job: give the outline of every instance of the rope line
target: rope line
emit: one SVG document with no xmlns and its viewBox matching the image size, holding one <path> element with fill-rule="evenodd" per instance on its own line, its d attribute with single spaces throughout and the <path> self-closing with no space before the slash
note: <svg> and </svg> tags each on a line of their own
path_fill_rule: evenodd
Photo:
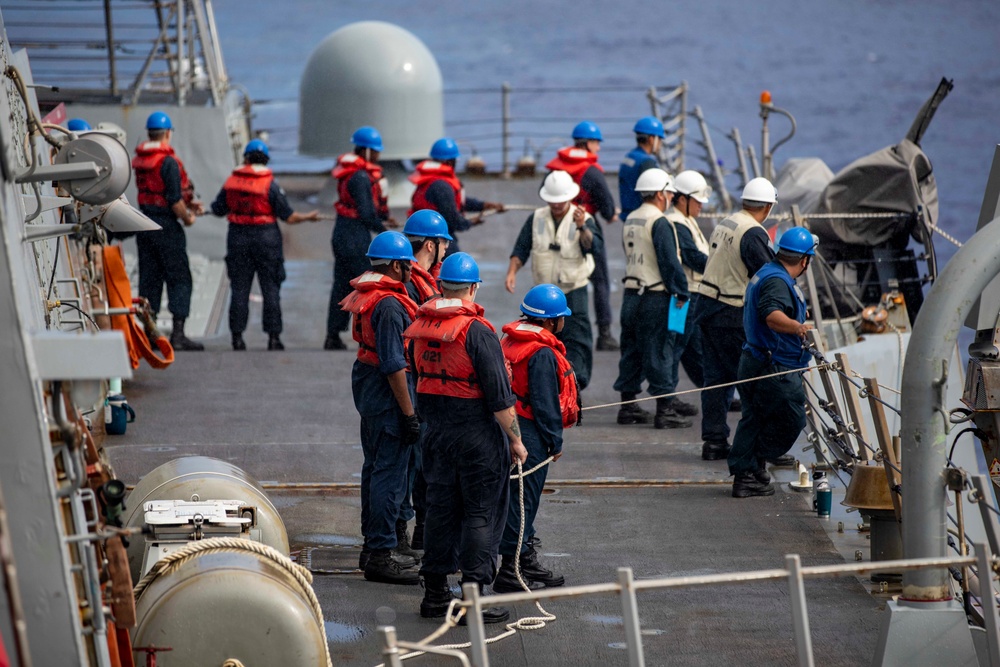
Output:
<svg viewBox="0 0 1000 667">
<path fill-rule="evenodd" d="M 288 572 L 299 585 L 311 608 L 319 627 L 323 630 L 325 640 L 325 622 L 322 610 L 312 586 L 312 575 L 307 569 L 293 562 L 286 556 L 268 545 L 246 539 L 226 537 L 195 541 L 157 561 L 150 570 L 136 585 L 133 592 L 137 600 L 148 586 L 160 576 L 174 571 L 200 554 L 209 553 L 221 553 L 229 551 L 248 551 L 267 558 Z M 332 662 L 326 641 L 323 642 L 327 667 L 332 667 Z"/>
</svg>

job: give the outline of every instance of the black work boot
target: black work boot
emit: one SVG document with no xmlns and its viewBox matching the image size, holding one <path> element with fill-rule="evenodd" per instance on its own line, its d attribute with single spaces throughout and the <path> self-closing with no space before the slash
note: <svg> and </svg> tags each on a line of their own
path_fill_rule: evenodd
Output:
<svg viewBox="0 0 1000 667">
<path fill-rule="evenodd" d="M 420 605 L 420 616 L 424 618 L 439 618 L 445 615 L 451 602 L 454 598 L 446 575 L 425 574 L 423 578 L 424 595 Z"/>
<path fill-rule="evenodd" d="M 774 486 L 768 483 L 763 483 L 757 478 L 753 472 L 744 472 L 736 475 L 733 483 L 732 496 L 736 498 L 743 498 L 757 496 L 769 496 L 774 494 L 775 490 Z"/>
<path fill-rule="evenodd" d="M 418 551 L 422 551 L 424 547 L 424 512 L 416 512 L 414 529 L 412 538 L 409 546 L 414 550 Z"/>
<path fill-rule="evenodd" d="M 727 458 L 731 449 L 730 445 L 726 442 L 707 441 L 703 443 L 702 454 L 702 459 L 708 461 L 718 460 Z"/>
<path fill-rule="evenodd" d="M 381 550 L 373 550 L 364 569 L 364 576 L 367 581 L 404 585 L 415 585 L 419 583 L 419 575 L 414 566 L 405 567 L 393 558 L 391 550 L 383 549 Z"/>
<path fill-rule="evenodd" d="M 173 329 L 170 338 L 171 347 L 176 351 L 204 351 L 204 345 L 200 343 L 190 340 L 184 333 L 185 319 L 175 317 L 173 320 Z"/>
<path fill-rule="evenodd" d="M 620 346 L 618 342 L 612 335 L 609 327 L 601 327 L 599 330 L 599 334 L 596 343 L 596 349 L 599 351 L 616 351 L 620 350 Z"/>
<path fill-rule="evenodd" d="M 496 578 L 493 584 L 493 590 L 498 593 L 506 593 L 523 592 L 525 589 L 518 579 L 515 569 L 515 556 L 503 555 L 501 565 Z M 522 578 L 527 585 L 529 590 L 536 590 L 544 588 L 544 584 L 530 580 L 522 571 Z M 522 568 L 524 560 L 522 555 Z"/>
<path fill-rule="evenodd" d="M 742 412 L 742 403 L 740 398 L 734 398 L 730 403 L 728 407 L 728 412 L 738 413 Z"/>
<path fill-rule="evenodd" d="M 758 468 L 753 473 L 756 480 L 763 484 L 771 484 L 771 476 L 769 472 L 766 468 L 765 461 L 762 459 L 758 459 Z"/>
<path fill-rule="evenodd" d="M 654 423 L 654 428 L 658 429 L 673 428 L 687 428 L 692 426 L 692 421 L 688 418 L 682 416 L 675 411 L 671 404 L 671 399 L 665 398 L 661 398 L 657 400 L 657 408 Z"/>
<path fill-rule="evenodd" d="M 694 416 L 698 414 L 699 410 L 697 406 L 691 403 L 686 402 L 676 398 L 672 400 L 671 406 L 679 415 L 686 416 Z"/>
<path fill-rule="evenodd" d="M 400 519 L 395 524 L 397 540 L 397 546 L 395 550 L 398 554 L 410 557 L 418 561 L 423 554 L 412 548 L 407 531 L 407 522 Z"/>
<path fill-rule="evenodd" d="M 404 568 L 416 567 L 419 563 L 419 559 L 404 555 L 394 550 L 391 553 L 392 559 Z M 359 564 L 358 569 L 365 570 L 368 562 L 373 552 L 372 550 L 363 546 L 359 556 Z"/>
<path fill-rule="evenodd" d="M 270 351 L 281 351 L 286 350 L 280 338 L 280 335 L 276 333 L 270 333 L 269 337 L 267 349 Z"/>
<path fill-rule="evenodd" d="M 563 586 L 565 583 L 565 579 L 562 575 L 558 575 L 543 567 L 539 562 L 537 553 L 533 548 L 529 547 L 527 551 L 521 554 L 520 561 L 520 569 L 523 577 L 533 583 L 539 583 L 548 588 Z"/>
<path fill-rule="evenodd" d="M 328 335 L 325 340 L 323 348 L 325 350 L 346 350 L 347 347 L 338 335 Z"/>
<path fill-rule="evenodd" d="M 245 351 L 247 348 L 245 342 L 243 338 L 242 333 L 232 333 L 232 346 L 234 351 Z"/>
<path fill-rule="evenodd" d="M 484 624 L 493 624 L 506 622 L 510 618 L 510 613 L 506 608 L 500 607 L 483 607 L 482 613 Z M 463 626 L 467 625 L 467 613 L 459 619 L 458 625 Z M 482 584 L 479 584 L 480 596 L 483 597 L 489 595 Z"/>
<path fill-rule="evenodd" d="M 793 467 L 795 464 L 795 458 L 788 454 L 766 459 L 768 463 L 778 467 Z"/>
<path fill-rule="evenodd" d="M 617 423 L 621 425 L 640 424 L 648 424 L 652 419 L 652 413 L 643 409 L 636 403 L 628 403 L 619 407 L 617 418 Z M 636 394 L 622 392 L 621 396 L 622 402 L 635 400 Z"/>
</svg>

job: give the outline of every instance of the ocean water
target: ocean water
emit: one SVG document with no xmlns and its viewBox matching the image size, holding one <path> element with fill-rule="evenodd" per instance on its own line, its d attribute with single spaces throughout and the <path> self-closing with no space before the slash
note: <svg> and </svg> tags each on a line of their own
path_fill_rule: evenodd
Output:
<svg viewBox="0 0 1000 667">
<path fill-rule="evenodd" d="M 703 107 L 722 161 L 735 168 L 735 153 L 723 134 L 734 126 L 759 149 L 758 95 L 770 89 L 776 105 L 790 110 L 798 120 L 798 135 L 775 156 L 778 168 L 787 157 L 819 156 L 836 172 L 854 159 L 901 139 L 942 76 L 953 79 L 956 87 L 939 110 L 922 143 L 933 163 L 940 191 L 942 227 L 964 239 L 973 234 L 995 145 L 1000 141 L 1000 3 L 990 0 L 841 0 L 837 2 L 706 0 L 696 3 L 618 1 L 581 3 L 568 0 L 481 2 L 442 0 L 433 3 L 307 0 L 221 0 L 215 3 L 220 40 L 231 78 L 245 86 L 257 103 L 256 127 L 269 130 L 277 168 L 321 168 L 328 163 L 296 157 L 299 77 L 312 50 L 329 32 L 361 19 L 393 22 L 417 35 L 437 58 L 445 83 L 446 131 L 462 141 L 475 126 L 473 144 L 493 169 L 499 168 L 499 131 L 468 124 L 469 119 L 499 117 L 499 94 L 468 95 L 447 92 L 473 88 L 497 88 L 505 81 L 515 87 L 602 86 L 635 87 L 635 91 L 600 91 L 555 95 L 514 94 L 514 114 L 530 106 L 535 115 L 555 119 L 524 130 L 545 159 L 558 148 L 577 119 L 601 118 L 606 139 L 601 162 L 614 167 L 631 142 L 630 123 L 650 109 L 641 88 L 688 81 L 692 103 Z M 784 135 L 783 120 L 772 121 L 772 138 Z M 955 250 L 943 242 L 940 249 L 947 258 Z"/>
</svg>

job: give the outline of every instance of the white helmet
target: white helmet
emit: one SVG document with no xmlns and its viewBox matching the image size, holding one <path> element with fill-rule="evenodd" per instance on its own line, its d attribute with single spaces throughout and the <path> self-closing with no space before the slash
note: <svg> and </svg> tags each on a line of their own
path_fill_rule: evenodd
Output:
<svg viewBox="0 0 1000 667">
<path fill-rule="evenodd" d="M 762 177 L 758 177 L 749 181 L 744 188 L 741 197 L 742 201 L 754 201 L 769 204 L 773 204 L 777 202 L 777 192 L 774 186 L 768 179 Z"/>
<path fill-rule="evenodd" d="M 690 197 L 703 204 L 708 203 L 712 190 L 702 174 L 693 170 L 685 170 L 677 175 L 674 184 L 677 192 Z"/>
<path fill-rule="evenodd" d="M 676 192 L 672 177 L 664 170 L 657 168 L 652 168 L 642 172 L 637 180 L 634 190 L 641 193 L 672 192 Z"/>
<path fill-rule="evenodd" d="M 575 183 L 570 175 L 564 171 L 557 170 L 550 173 L 544 180 L 543 185 L 539 192 L 540 198 L 546 202 L 551 203 L 561 203 L 570 201 L 576 198 L 580 191 L 580 187 Z"/>
</svg>

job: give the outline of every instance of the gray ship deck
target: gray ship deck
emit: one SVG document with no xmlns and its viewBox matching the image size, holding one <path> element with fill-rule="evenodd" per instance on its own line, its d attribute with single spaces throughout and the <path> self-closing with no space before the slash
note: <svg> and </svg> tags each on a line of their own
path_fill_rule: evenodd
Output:
<svg viewBox="0 0 1000 667">
<path fill-rule="evenodd" d="M 329 223 L 285 227 L 288 279 L 283 290 L 286 353 L 265 353 L 258 302 L 252 303 L 247 354 L 232 353 L 225 325 L 207 338 L 205 353 L 178 353 L 174 367 L 162 372 L 142 367 L 124 389 L 138 416 L 125 434 L 105 443 L 119 475 L 131 484 L 156 465 L 181 455 L 202 454 L 228 460 L 265 483 L 282 514 L 293 546 L 341 545 L 332 566 L 357 564 L 360 507 L 357 488 L 286 488 L 295 483 L 358 483 L 362 459 L 349 379 L 353 353 L 321 351 L 330 278 Z M 617 427 L 614 408 L 588 411 L 582 426 L 567 433 L 565 455 L 549 474 L 553 492 L 544 498 L 537 521 L 543 560 L 575 584 L 613 581 L 616 567 L 631 566 L 639 578 L 783 567 L 785 553 L 799 553 L 807 566 L 843 562 L 841 554 L 807 504 L 809 497 L 782 490 L 770 498 L 732 500 L 724 462 L 701 462 L 699 428 L 657 432 L 649 426 Z M 791 665 L 796 663 L 787 584 L 770 582 L 641 594 L 638 600 L 648 665 L 699 664 Z M 402 640 L 417 641 L 437 626 L 417 616 L 421 588 L 367 583 L 359 574 L 315 575 L 314 586 L 324 609 L 334 664 L 372 665 L 381 661 L 376 626 L 392 622 Z M 548 603 L 547 608 L 560 618 L 544 629 L 501 641 L 490 649 L 491 665 L 627 664 L 618 598 L 592 597 Z M 819 665 L 867 664 L 874 650 L 883 605 L 855 578 L 812 580 L 807 585 L 814 651 Z M 509 212 L 461 236 L 462 248 L 480 257 L 486 281 L 480 299 L 495 324 L 515 318 L 517 299 L 501 287 L 509 250 L 525 215 Z M 585 406 L 613 401 L 618 353 L 597 352 L 592 385 L 584 394 Z M 513 202 L 534 202 L 536 181 L 471 183 L 473 194 Z M 623 272 L 618 227 L 607 227 L 613 276 Z M 216 241 L 191 248 L 217 260 L 225 253 Z M 518 296 L 530 285 L 530 271 L 520 272 Z M 448 642 L 466 641 L 462 627 L 443 638 Z M 661 485 L 627 485 L 632 480 L 663 480 Z M 426 655 L 412 664 L 439 664 L 443 661 Z M 518 605 L 517 615 L 534 615 L 533 606 Z M 306 210 L 304 190 L 295 208 Z M 314 187 L 316 179 L 302 179 L 303 186 Z M 198 225 L 224 225 L 207 219 Z M 565 484 L 590 479 L 596 484 Z"/>
</svg>

